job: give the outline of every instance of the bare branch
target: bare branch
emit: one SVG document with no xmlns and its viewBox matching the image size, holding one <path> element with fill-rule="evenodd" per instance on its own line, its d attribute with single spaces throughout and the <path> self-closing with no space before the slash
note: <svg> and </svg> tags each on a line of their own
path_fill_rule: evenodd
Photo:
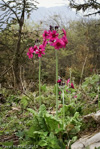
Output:
<svg viewBox="0 0 100 149">
<path fill-rule="evenodd" d="M 5 6 L 11 10 L 15 15 L 19 23 L 19 19 L 16 12 L 12 9 L 14 8 L 12 8 L 3 0 L 2 0 L 5 4 Z"/>
<path fill-rule="evenodd" d="M 100 13 L 100 11 L 97 11 L 97 12 L 85 15 L 84 16 L 96 15 L 96 14 Z"/>
<path fill-rule="evenodd" d="M 100 12 L 100 3 L 95 0 L 90 0 L 87 2 L 88 1 L 83 1 L 85 2 L 81 4 L 77 2 L 76 4 L 76 0 L 69 0 L 70 2 L 70 6 L 71 8 L 75 8 L 77 12 L 78 11 L 83 10 L 84 12 L 88 9 L 90 8 L 91 9 L 98 10 L 98 11 L 85 15 L 86 16 L 99 14 Z"/>
<path fill-rule="evenodd" d="M 11 65 L 9 68 L 10 69 L 8 69 L 1 74 L 0 78 L 6 74 L 12 67 Z"/>
</svg>

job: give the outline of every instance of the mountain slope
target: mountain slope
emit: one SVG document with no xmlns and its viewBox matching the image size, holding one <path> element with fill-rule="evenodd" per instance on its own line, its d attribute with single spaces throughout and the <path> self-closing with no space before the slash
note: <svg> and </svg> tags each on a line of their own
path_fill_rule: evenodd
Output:
<svg viewBox="0 0 100 149">
<path fill-rule="evenodd" d="M 81 18 L 79 17 L 81 16 L 77 15 L 75 11 L 71 11 L 73 10 L 71 9 L 66 6 L 58 6 L 54 7 L 48 7 L 50 8 L 41 7 L 34 11 L 33 12 L 31 15 L 31 20 L 35 21 L 35 22 L 47 20 L 48 18 L 55 15 L 56 16 L 60 16 L 62 18 L 67 18 L 69 20 L 73 20 Z"/>
</svg>

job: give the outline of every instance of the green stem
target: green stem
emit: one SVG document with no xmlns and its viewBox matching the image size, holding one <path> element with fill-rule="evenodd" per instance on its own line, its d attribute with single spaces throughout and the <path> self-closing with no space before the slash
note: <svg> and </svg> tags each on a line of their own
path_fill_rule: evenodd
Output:
<svg viewBox="0 0 100 149">
<path fill-rule="evenodd" d="M 99 84 L 98 86 L 98 107 L 100 110 L 100 106 L 99 95 Z"/>
<path fill-rule="evenodd" d="M 63 99 L 63 129 L 64 127 L 65 116 L 65 112 L 64 101 L 64 90 L 62 91 Z"/>
<path fill-rule="evenodd" d="M 56 117 L 58 117 L 58 82 L 57 84 L 58 76 L 58 62 L 57 49 L 56 51 Z"/>
<path fill-rule="evenodd" d="M 72 72 L 71 71 L 71 67 L 70 70 L 70 84 L 72 80 L 71 79 Z"/>
<path fill-rule="evenodd" d="M 39 94 L 40 104 L 41 106 L 41 79 L 40 81 L 41 77 L 41 58 L 39 56 Z"/>
<path fill-rule="evenodd" d="M 71 67 L 70 70 L 70 84 L 72 81 L 72 76 Z M 71 102 L 71 94 L 70 96 L 70 104 Z"/>
</svg>

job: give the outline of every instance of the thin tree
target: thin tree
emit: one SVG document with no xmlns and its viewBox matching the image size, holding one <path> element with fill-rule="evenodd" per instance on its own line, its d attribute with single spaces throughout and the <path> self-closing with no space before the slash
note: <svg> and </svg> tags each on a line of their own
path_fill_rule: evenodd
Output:
<svg viewBox="0 0 100 149">
<path fill-rule="evenodd" d="M 18 24 L 19 28 L 18 29 L 18 37 L 17 44 L 15 45 L 13 63 L 13 68 L 14 72 L 15 80 L 14 79 L 15 88 L 20 89 L 21 89 L 20 72 L 20 65 L 19 67 L 20 55 L 21 39 L 22 31 L 24 23 L 25 17 L 25 16 L 29 17 L 32 11 L 37 9 L 37 6 L 36 5 L 38 2 L 34 0 L 1 0 L 0 5 L 0 9 L 2 13 L 1 12 L 0 19 L 0 24 L 1 28 L 4 27 L 4 24 L 11 24 L 11 22 Z"/>
</svg>

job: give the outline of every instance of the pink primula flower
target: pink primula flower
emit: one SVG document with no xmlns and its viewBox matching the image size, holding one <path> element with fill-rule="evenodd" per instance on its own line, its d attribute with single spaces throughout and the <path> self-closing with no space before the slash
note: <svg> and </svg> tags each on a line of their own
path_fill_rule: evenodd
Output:
<svg viewBox="0 0 100 149">
<path fill-rule="evenodd" d="M 75 98 L 77 98 L 76 94 L 74 97 Z"/>
<path fill-rule="evenodd" d="M 61 83 L 61 82 L 60 78 L 57 82 L 57 83 Z"/>
<path fill-rule="evenodd" d="M 58 50 L 64 46 L 64 43 L 61 39 L 57 38 L 55 42 L 50 45 L 56 47 L 54 48 Z"/>
<path fill-rule="evenodd" d="M 57 37 L 58 39 L 58 35 L 59 35 L 56 30 L 53 30 L 53 31 L 49 33 L 49 39 L 52 41 L 56 40 Z"/>
<path fill-rule="evenodd" d="M 70 80 L 69 78 L 67 81 L 67 86 L 69 84 Z"/>
<path fill-rule="evenodd" d="M 71 88 L 75 89 L 74 88 L 74 85 L 75 84 L 71 83 Z"/>
<path fill-rule="evenodd" d="M 43 38 L 45 39 L 49 39 L 49 31 L 45 30 L 43 34 Z"/>
<path fill-rule="evenodd" d="M 67 43 L 68 43 L 68 40 L 66 34 L 66 32 L 63 28 L 62 30 L 64 35 L 61 39 L 63 40 L 64 44 L 63 48 L 65 48 Z"/>
<path fill-rule="evenodd" d="M 59 96 L 61 93 L 61 91 L 59 91 Z"/>
<path fill-rule="evenodd" d="M 66 32 L 63 28 L 62 30 L 63 32 L 66 37 Z"/>
<path fill-rule="evenodd" d="M 36 50 L 38 50 L 38 48 L 35 44 L 33 48 L 33 53 L 36 53 Z"/>
<path fill-rule="evenodd" d="M 45 50 L 43 45 L 40 45 L 38 51 L 37 49 L 36 54 L 38 54 L 38 57 L 42 57 L 42 55 L 46 54 L 44 52 Z"/>
<path fill-rule="evenodd" d="M 45 48 L 48 42 L 47 43 L 46 39 L 44 39 L 42 44 L 44 48 Z"/>
<path fill-rule="evenodd" d="M 33 54 L 34 50 L 33 52 L 33 47 L 30 47 L 27 53 L 27 54 L 30 60 L 30 58 L 33 58 Z"/>
<path fill-rule="evenodd" d="M 63 42 L 64 43 L 63 48 L 65 48 L 67 43 L 68 43 L 68 40 L 66 36 L 64 36 L 61 38 Z"/>
</svg>

